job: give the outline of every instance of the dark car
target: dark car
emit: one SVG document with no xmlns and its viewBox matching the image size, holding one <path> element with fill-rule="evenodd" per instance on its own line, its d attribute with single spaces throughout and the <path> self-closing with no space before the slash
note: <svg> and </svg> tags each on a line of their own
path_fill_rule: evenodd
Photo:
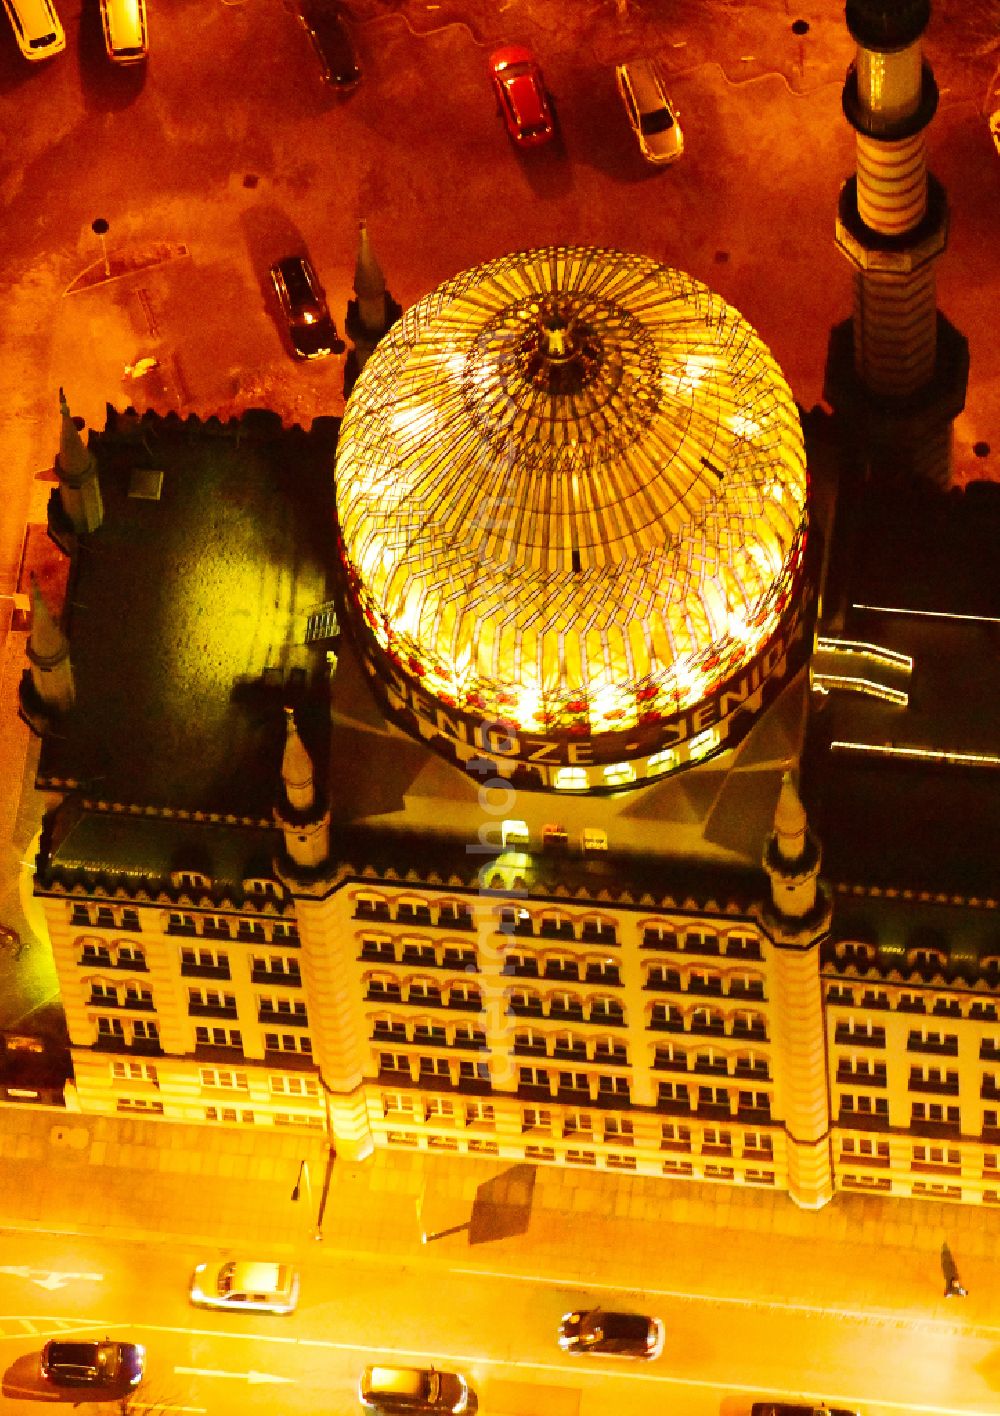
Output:
<svg viewBox="0 0 1000 1416">
<path fill-rule="evenodd" d="M 339 6 L 318 0 L 300 0 L 299 18 L 309 36 L 320 63 L 324 80 L 344 92 L 352 90 L 361 80 L 361 72 L 352 38 Z"/>
<path fill-rule="evenodd" d="M 598 1309 L 587 1311 L 576 1311 L 566 1314 L 562 1319 L 559 1332 L 559 1346 L 573 1354 L 594 1353 L 642 1358 L 649 1360 L 656 1358 L 662 1350 L 664 1339 L 664 1328 L 660 1319 L 634 1313 L 608 1312 Z"/>
<path fill-rule="evenodd" d="M 56 1385 L 118 1388 L 122 1389 L 135 1387 L 142 1380 L 146 1350 L 142 1345 L 106 1340 L 101 1341 L 55 1340 L 46 1343 L 41 1353 L 40 1368 L 42 1378 Z"/>
<path fill-rule="evenodd" d="M 359 1398 L 364 1406 L 382 1413 L 453 1413 L 457 1416 L 469 1407 L 470 1390 L 464 1377 L 460 1374 L 429 1368 L 396 1367 L 373 1365 L 363 1371 L 359 1385 Z"/>
<path fill-rule="evenodd" d="M 511 137 L 519 147 L 537 146 L 548 142 L 554 135 L 554 121 L 541 70 L 531 51 L 524 46 L 511 46 L 495 51 L 490 57 L 490 69 L 499 108 Z"/>
<path fill-rule="evenodd" d="M 324 292 L 314 269 L 307 257 L 297 255 L 284 258 L 273 265 L 270 273 L 277 297 L 287 324 L 293 350 L 298 357 L 309 359 L 323 357 L 344 348 L 330 315 Z"/>
<path fill-rule="evenodd" d="M 856 1412 L 843 1408 L 838 1408 L 820 1405 L 764 1401 L 754 1403 L 751 1407 L 751 1416 L 859 1416 Z"/>
</svg>

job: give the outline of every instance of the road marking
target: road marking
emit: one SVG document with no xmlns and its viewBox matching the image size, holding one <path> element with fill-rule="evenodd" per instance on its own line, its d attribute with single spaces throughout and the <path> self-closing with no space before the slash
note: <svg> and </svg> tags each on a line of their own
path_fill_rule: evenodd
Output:
<svg viewBox="0 0 1000 1416">
<path fill-rule="evenodd" d="M 588 1384 L 614 1375 L 622 1380 L 644 1382 L 657 1385 L 732 1393 L 744 1397 L 757 1389 L 755 1383 L 677 1376 L 649 1371 L 628 1371 L 618 1367 L 594 1365 L 591 1370 L 582 1369 L 571 1357 L 561 1363 L 515 1360 L 477 1355 L 380 1346 L 376 1348 L 324 1339 L 163 1325 L 131 1323 L 132 1330 L 190 1337 L 222 1338 L 259 1344 L 285 1345 L 380 1357 L 393 1356 L 437 1365 L 455 1364 L 460 1367 L 528 1371 L 557 1375 L 564 1386 L 571 1372 Z M 990 1406 L 941 1406 L 837 1393 L 776 1392 L 769 1388 L 772 1395 L 833 1405 L 907 1413 L 911 1416 L 995 1416 L 995 1402 Z M 294 1379 L 264 1374 L 176 1367 L 177 1374 L 197 1374 L 245 1379 L 250 1383 L 252 1375 L 262 1382 L 294 1383 Z M 203 1408 L 178 1408 L 178 1411 L 202 1412 Z M 110 1327 L 106 1321 L 93 1325 L 102 1328 Z"/>
<path fill-rule="evenodd" d="M 258 1372 L 254 1370 L 244 1372 L 216 1369 L 200 1369 L 183 1366 L 174 1367 L 175 1374 L 188 1375 L 194 1375 L 245 1380 L 252 1384 L 294 1384 L 294 1378 Z"/>
<path fill-rule="evenodd" d="M 176 1405 L 160 1402 L 139 1402 L 129 1399 L 128 1408 L 129 1412 L 140 1410 L 162 1412 L 166 1411 L 184 1413 L 194 1413 L 194 1416 L 207 1416 L 207 1408 L 192 1406 Z"/>
<path fill-rule="evenodd" d="M 843 1309 L 824 1305 L 787 1302 L 779 1299 L 757 1298 L 642 1287 L 633 1284 L 569 1279 L 474 1268 L 448 1268 L 448 1272 L 464 1277 L 470 1276 L 551 1286 L 572 1291 L 601 1291 L 699 1303 L 725 1305 L 747 1309 L 768 1310 L 808 1316 L 831 1317 L 865 1323 L 877 1323 L 908 1327 L 926 1327 L 957 1332 L 969 1336 L 1000 1337 L 1000 1325 L 979 1323 L 961 1324 L 947 1318 L 926 1316 L 902 1310 Z"/>
<path fill-rule="evenodd" d="M 102 1282 L 105 1275 L 98 1273 L 86 1273 L 55 1271 L 40 1269 L 33 1269 L 26 1266 L 0 1266 L 0 1274 L 27 1279 L 41 1288 L 54 1291 L 73 1281 L 81 1281 Z"/>
</svg>

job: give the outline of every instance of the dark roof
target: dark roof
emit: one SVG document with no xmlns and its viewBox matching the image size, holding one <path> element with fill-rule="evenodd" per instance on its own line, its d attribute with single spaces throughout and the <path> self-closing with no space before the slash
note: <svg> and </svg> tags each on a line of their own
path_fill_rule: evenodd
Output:
<svg viewBox="0 0 1000 1416">
<path fill-rule="evenodd" d="M 283 429 L 275 415 L 248 414 L 225 425 L 146 414 L 141 420 L 110 411 L 108 429 L 89 438 L 99 466 L 105 521 L 95 533 L 81 536 L 71 579 L 67 622 L 77 703 L 64 722 L 43 740 L 39 784 L 71 782 L 94 799 L 267 818 L 276 792 L 285 727 L 282 706 L 295 703 L 300 728 L 322 781 L 326 758 L 327 669 L 323 649 L 304 644 L 305 613 L 329 597 L 335 425 L 324 419 L 310 432 Z M 153 468 L 163 473 L 159 500 L 128 495 L 133 470 Z"/>
<path fill-rule="evenodd" d="M 276 829 L 84 809 L 76 802 L 67 802 L 52 815 L 38 860 L 42 884 L 61 883 L 70 888 L 78 876 L 93 883 L 102 876 L 108 887 L 141 883 L 143 889 L 170 888 L 170 876 L 178 871 L 204 875 L 229 895 L 240 892 L 243 880 L 273 877 L 272 859 L 281 849 L 281 834 Z"/>
<path fill-rule="evenodd" d="M 711 902 L 715 908 L 732 912 L 734 918 L 747 914 L 769 894 L 766 878 L 761 870 L 729 865 L 601 851 L 584 853 L 577 850 L 527 851 L 522 848 L 486 853 L 470 853 L 466 839 L 440 837 L 430 839 L 415 833 L 349 828 L 333 831 L 330 853 L 343 874 L 375 887 L 390 882 L 396 886 L 439 881 L 443 889 L 462 890 L 488 897 L 547 899 L 555 904 L 600 906 L 602 899 L 616 905 L 646 902 L 643 907 L 698 912 Z"/>
<path fill-rule="evenodd" d="M 964 493 L 922 488 L 865 488 L 845 497 L 835 532 L 825 621 L 819 633 L 878 645 L 913 659 L 912 674 L 889 676 L 906 685 L 906 706 L 837 690 L 813 702 L 803 769 L 803 793 L 811 823 L 823 842 L 823 874 L 835 881 L 985 898 L 998 893 L 996 865 L 1000 847 L 1000 581 L 993 566 L 1000 535 L 1000 488 L 976 483 Z"/>
</svg>

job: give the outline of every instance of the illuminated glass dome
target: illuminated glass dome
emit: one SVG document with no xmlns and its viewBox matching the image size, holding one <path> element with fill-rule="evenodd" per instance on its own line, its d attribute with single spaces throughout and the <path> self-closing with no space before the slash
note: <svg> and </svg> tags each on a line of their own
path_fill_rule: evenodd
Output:
<svg viewBox="0 0 1000 1416">
<path fill-rule="evenodd" d="M 418 687 L 423 705 L 439 705 L 445 732 L 465 718 L 505 724 L 513 738 L 596 741 L 598 760 L 613 762 L 649 752 L 655 727 L 695 707 L 756 659 L 776 633 L 794 595 L 805 546 L 807 480 L 800 424 L 788 386 L 764 343 L 738 313 L 698 281 L 643 257 L 602 249 L 552 247 L 513 254 L 466 271 L 418 302 L 377 346 L 350 398 L 340 433 L 336 472 L 340 549 L 353 619 L 375 678 Z"/>
</svg>

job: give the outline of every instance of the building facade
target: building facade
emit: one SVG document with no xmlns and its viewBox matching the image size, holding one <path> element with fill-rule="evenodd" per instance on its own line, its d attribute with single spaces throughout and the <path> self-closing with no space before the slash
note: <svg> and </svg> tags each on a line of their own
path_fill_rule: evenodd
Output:
<svg viewBox="0 0 1000 1416">
<path fill-rule="evenodd" d="M 918 858 L 910 777 L 853 774 L 843 750 L 928 732 L 920 619 L 917 644 L 896 642 L 888 616 L 914 606 L 858 607 L 816 516 L 792 397 L 762 342 L 735 311 L 694 281 L 641 258 L 565 247 L 521 254 L 456 277 L 404 316 L 369 357 L 342 423 L 304 433 L 261 415 L 229 425 L 117 414 L 75 454 L 100 479 L 101 524 L 77 529 L 64 659 L 74 694 L 46 699 L 47 678 L 33 678 L 32 721 L 42 728 L 39 787 L 50 795 L 33 888 L 45 915 L 64 1002 L 75 1070 L 67 1100 L 85 1112 L 146 1111 L 169 1120 L 324 1129 L 338 1155 L 364 1159 L 376 1146 L 780 1188 L 802 1207 L 819 1208 L 841 1187 L 996 1202 L 999 936 L 986 847 L 971 875 L 942 846 Z M 920 748 L 938 767 L 955 757 L 947 723 Z M 884 692 L 856 656 L 888 665 L 908 688 Z M 875 812 L 912 801 L 873 833 Z"/>
</svg>

